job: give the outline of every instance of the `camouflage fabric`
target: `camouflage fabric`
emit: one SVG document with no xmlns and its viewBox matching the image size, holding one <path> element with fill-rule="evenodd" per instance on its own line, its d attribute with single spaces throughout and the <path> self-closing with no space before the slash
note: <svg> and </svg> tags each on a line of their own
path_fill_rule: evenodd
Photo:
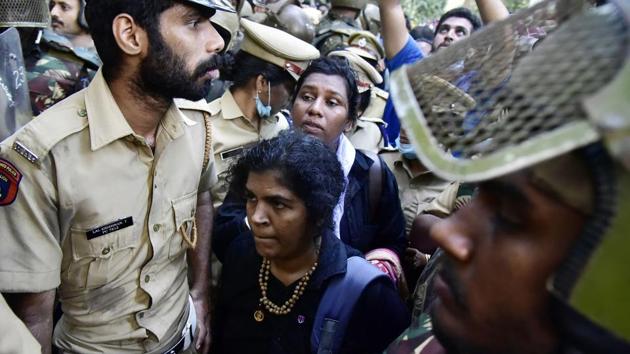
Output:
<svg viewBox="0 0 630 354">
<path fill-rule="evenodd" d="M 422 316 L 413 320 L 411 325 L 396 339 L 390 344 L 383 354 L 431 354 L 444 353 L 443 348 L 439 344 L 433 335 L 432 330 L 432 323 L 429 314 L 423 314 Z"/>
<path fill-rule="evenodd" d="M 434 277 L 440 269 L 439 266 L 443 257 L 443 250 L 438 249 L 426 265 L 417 281 L 415 289 L 412 295 L 412 318 L 419 318 L 428 313 L 428 307 L 434 298 L 430 286 Z"/>
<path fill-rule="evenodd" d="M 68 43 L 65 47 L 59 36 L 53 36 L 46 30 L 42 40 L 39 46 L 35 48 L 29 53 L 25 55 L 25 66 L 33 115 L 36 116 L 59 101 L 88 86 L 95 74 L 100 62 L 95 54 L 91 54 L 96 58 L 90 58 L 90 51 L 86 50 L 74 49 Z"/>
<path fill-rule="evenodd" d="M 331 51 L 342 49 L 347 46 L 348 39 L 352 33 L 360 30 L 357 24 L 340 18 L 337 18 L 330 13 L 319 23 L 313 45 L 318 49 L 319 49 L 322 56 L 326 56 Z"/>
</svg>

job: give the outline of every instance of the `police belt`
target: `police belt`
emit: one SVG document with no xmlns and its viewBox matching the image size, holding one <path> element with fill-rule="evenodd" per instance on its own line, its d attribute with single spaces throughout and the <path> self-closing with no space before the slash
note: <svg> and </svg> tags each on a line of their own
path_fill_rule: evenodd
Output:
<svg viewBox="0 0 630 354">
<path fill-rule="evenodd" d="M 193 344 L 194 338 L 194 332 L 196 329 L 196 313 L 193 302 L 191 296 L 188 297 L 189 303 L 189 311 L 188 318 L 182 332 L 181 338 L 171 347 L 162 354 L 175 354 L 180 353 L 185 350 L 189 348 Z"/>
</svg>

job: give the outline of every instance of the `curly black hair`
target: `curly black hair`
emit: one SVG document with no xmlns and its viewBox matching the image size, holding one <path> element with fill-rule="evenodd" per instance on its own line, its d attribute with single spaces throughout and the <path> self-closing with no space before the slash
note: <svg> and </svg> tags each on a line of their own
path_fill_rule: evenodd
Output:
<svg viewBox="0 0 630 354">
<path fill-rule="evenodd" d="M 281 175 L 281 183 L 304 202 L 307 212 L 308 222 L 318 227 L 318 232 L 325 228 L 332 228 L 332 214 L 344 188 L 344 177 L 342 169 L 335 154 L 318 139 L 294 130 L 282 131 L 278 136 L 268 140 L 264 140 L 246 151 L 242 155 L 229 169 L 228 180 L 231 192 L 235 193 L 239 198 L 245 198 L 245 186 L 251 172 L 278 171 Z"/>
<path fill-rule="evenodd" d="M 348 119 L 354 123 L 358 118 L 358 112 L 360 100 L 357 84 L 356 76 L 347 59 L 343 57 L 331 56 L 333 57 L 322 57 L 313 61 L 304 72 L 301 76 L 296 85 L 292 99 L 292 104 L 295 102 L 296 96 L 307 77 L 312 74 L 317 73 L 333 76 L 339 76 L 343 78 L 346 84 L 348 95 Z"/>
</svg>

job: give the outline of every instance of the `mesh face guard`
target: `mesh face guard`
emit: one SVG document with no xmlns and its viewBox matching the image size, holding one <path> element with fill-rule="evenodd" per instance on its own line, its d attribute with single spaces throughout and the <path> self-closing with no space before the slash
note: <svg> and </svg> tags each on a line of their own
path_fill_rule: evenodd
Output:
<svg viewBox="0 0 630 354">
<path fill-rule="evenodd" d="M 44 28 L 48 26 L 50 22 L 50 15 L 47 2 L 43 0 L 2 0 L 0 3 L 0 27 L 39 27 Z"/>
<path fill-rule="evenodd" d="M 563 262 L 549 280 L 548 289 L 559 306 L 552 308 L 562 314 L 553 317 L 570 344 L 592 353 L 630 353 L 630 277 L 628 258 L 630 247 L 630 105 L 630 1 L 621 0 L 596 8 L 587 8 L 577 1 L 556 1 L 548 0 L 513 15 L 504 21 L 493 24 L 413 65 L 394 72 L 392 76 L 392 95 L 397 112 L 423 163 L 437 174 L 448 179 L 473 182 L 490 179 L 529 167 L 579 148 L 588 158 L 594 188 L 594 211 Z M 602 141 L 605 148 L 598 144 L 589 144 Z M 538 41 L 531 52 L 531 44 Z"/>
<path fill-rule="evenodd" d="M 630 33 L 622 11 L 611 5 L 585 10 L 579 2 L 546 1 L 511 16 L 507 20 L 491 25 L 467 39 L 456 43 L 415 64 L 394 73 L 392 91 L 396 109 L 408 134 L 416 144 L 418 155 L 425 165 L 445 178 L 466 181 L 485 180 L 517 170 L 599 140 L 600 134 L 583 107 L 583 101 L 601 90 L 619 73 L 627 58 Z"/>
</svg>

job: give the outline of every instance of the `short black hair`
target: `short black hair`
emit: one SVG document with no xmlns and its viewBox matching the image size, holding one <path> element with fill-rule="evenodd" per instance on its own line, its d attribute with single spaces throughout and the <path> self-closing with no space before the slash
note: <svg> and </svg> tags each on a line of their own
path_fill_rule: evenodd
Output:
<svg viewBox="0 0 630 354">
<path fill-rule="evenodd" d="M 291 86 L 295 81 L 291 75 L 285 70 L 277 65 L 259 58 L 240 49 L 237 53 L 231 52 L 226 53 L 221 70 L 221 74 L 222 78 L 233 82 L 233 87 L 238 88 L 245 86 L 250 80 L 260 75 L 264 76 L 267 81 L 273 86 L 279 84 L 283 84 Z"/>
<path fill-rule="evenodd" d="M 348 103 L 348 119 L 355 123 L 357 119 L 357 111 L 359 106 L 360 100 L 357 84 L 357 80 L 354 72 L 347 59 L 343 57 L 331 56 L 333 57 L 322 57 L 313 61 L 304 72 L 301 76 L 296 85 L 293 98 L 292 103 L 295 101 L 296 95 L 299 91 L 305 80 L 310 75 L 316 73 L 332 76 L 339 76 L 343 78 L 346 84 L 348 95 L 347 99 Z"/>
<path fill-rule="evenodd" d="M 122 53 L 113 35 L 112 26 L 114 18 L 120 14 L 125 13 L 130 15 L 139 26 L 146 30 L 149 35 L 159 33 L 159 17 L 162 12 L 178 3 L 174 0 L 88 0 L 85 9 L 85 14 L 96 49 L 103 64 L 103 74 L 108 79 L 113 79 L 117 70 L 121 64 L 122 57 Z"/>
<path fill-rule="evenodd" d="M 463 7 L 458 7 L 448 11 L 441 16 L 434 31 L 434 35 L 437 34 L 442 23 L 449 18 L 454 17 L 458 17 L 467 19 L 472 25 L 472 32 L 478 30 L 482 25 L 480 18 L 473 13 L 472 11 L 467 8 Z"/>
<path fill-rule="evenodd" d="M 434 31 L 428 26 L 415 26 L 410 32 L 411 37 L 416 41 L 421 41 L 426 42 L 430 44 L 432 44 L 434 37 Z"/>
<path fill-rule="evenodd" d="M 320 228 L 316 231 L 333 227 L 332 217 L 333 211 L 338 202 L 344 187 L 344 175 L 335 153 L 331 150 L 318 139 L 294 130 L 286 130 L 270 140 L 264 140 L 246 151 L 240 157 L 229 169 L 228 178 L 231 191 L 241 198 L 245 198 L 245 187 L 250 173 L 262 173 L 268 171 L 278 171 L 281 175 L 281 183 L 303 201 L 306 206 L 308 221 Z"/>
</svg>

